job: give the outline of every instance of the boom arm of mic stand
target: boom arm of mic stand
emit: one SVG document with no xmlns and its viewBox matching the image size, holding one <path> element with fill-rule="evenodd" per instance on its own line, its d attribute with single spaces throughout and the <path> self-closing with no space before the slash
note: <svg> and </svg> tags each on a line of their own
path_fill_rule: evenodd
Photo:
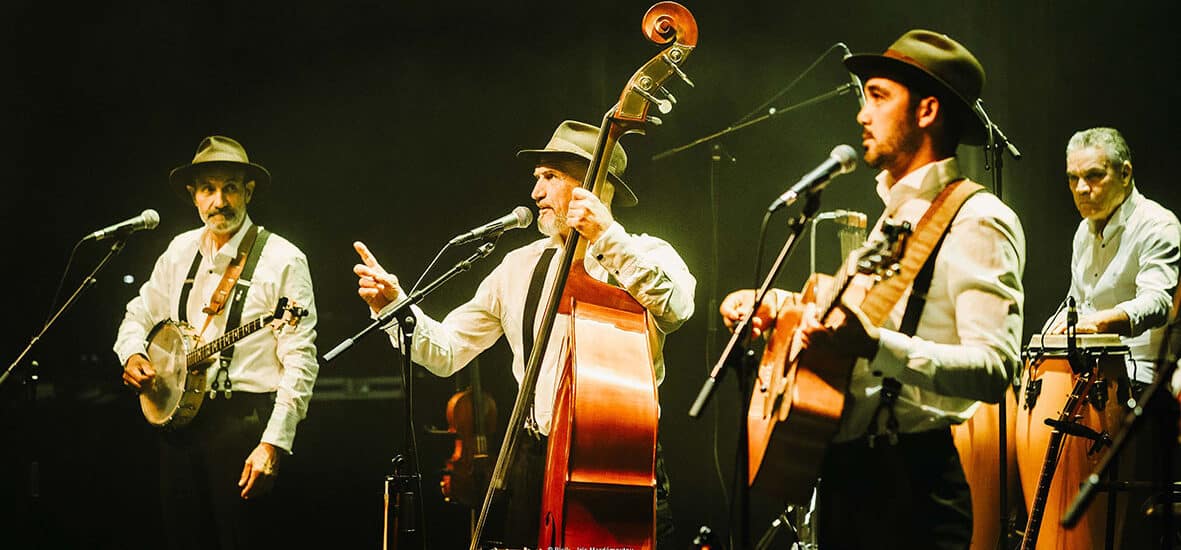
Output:
<svg viewBox="0 0 1181 550">
<path fill-rule="evenodd" d="M 767 120 L 823 101 L 853 92 L 854 88 L 853 83 L 846 83 L 834 89 L 782 109 L 772 109 L 766 114 L 748 121 L 733 125 L 680 146 L 658 153 L 651 158 L 652 161 L 657 161 L 704 143 Z"/>
<path fill-rule="evenodd" d="M 456 264 L 446 272 L 422 288 L 406 296 L 391 309 L 377 318 L 355 335 L 344 340 L 331 350 L 323 355 L 320 360 L 321 364 L 327 364 L 354 345 L 356 341 L 362 338 L 376 329 L 390 323 L 403 313 L 412 305 L 416 304 L 436 289 L 460 273 L 469 270 L 474 262 L 487 256 L 493 251 L 495 245 L 493 241 L 488 241 L 477 249 L 472 255 Z"/>
<path fill-rule="evenodd" d="M 33 336 L 22 352 L 18 356 L 5 370 L 0 376 L 0 387 L 2 387 L 13 371 L 35 345 L 48 331 L 53 324 L 68 308 L 74 304 L 83 291 L 97 283 L 95 277 L 112 258 L 123 249 L 126 242 L 125 238 L 119 238 L 112 246 L 96 267 L 87 275 L 79 286 L 45 324 L 37 334 Z"/>
</svg>

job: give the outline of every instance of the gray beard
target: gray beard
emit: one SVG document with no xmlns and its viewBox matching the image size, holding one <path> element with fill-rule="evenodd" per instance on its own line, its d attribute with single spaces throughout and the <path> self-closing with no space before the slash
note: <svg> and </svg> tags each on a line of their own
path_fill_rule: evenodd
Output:
<svg viewBox="0 0 1181 550">
<path fill-rule="evenodd" d="M 558 216 L 555 211 L 553 216 L 547 217 L 543 216 L 538 219 L 537 228 L 540 233 L 548 237 L 552 237 L 566 232 L 569 228 L 565 221 L 565 216 Z"/>
</svg>

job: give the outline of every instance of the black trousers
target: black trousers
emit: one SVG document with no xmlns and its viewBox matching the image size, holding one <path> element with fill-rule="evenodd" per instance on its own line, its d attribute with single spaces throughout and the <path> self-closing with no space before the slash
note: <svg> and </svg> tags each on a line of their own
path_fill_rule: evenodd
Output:
<svg viewBox="0 0 1181 550">
<path fill-rule="evenodd" d="M 273 407 L 274 394 L 253 394 L 234 392 L 230 400 L 220 395 L 215 399 L 206 399 L 194 420 L 187 426 L 175 430 L 162 432 L 159 443 L 161 498 L 164 524 L 170 549 L 251 549 L 271 547 L 266 531 L 272 524 L 271 500 L 265 496 L 242 500 L 238 483 L 245 460 L 258 444 Z"/>
<path fill-rule="evenodd" d="M 510 548 L 536 547 L 540 528 L 540 511 L 546 461 L 547 438 L 537 438 L 523 432 L 520 437 L 521 451 L 509 474 L 504 515 L 504 544 Z M 670 499 L 670 484 L 664 465 L 661 448 L 658 442 L 656 452 L 655 474 L 656 478 L 656 548 L 672 548 L 674 531 Z"/>
<path fill-rule="evenodd" d="M 831 445 L 822 466 L 817 508 L 819 544 L 823 550 L 864 549 L 968 549 L 971 540 L 972 526 L 970 491 L 950 431 L 944 429 L 910 434 L 901 434 L 897 446 L 880 443 L 872 449 L 864 440 Z"/>
</svg>

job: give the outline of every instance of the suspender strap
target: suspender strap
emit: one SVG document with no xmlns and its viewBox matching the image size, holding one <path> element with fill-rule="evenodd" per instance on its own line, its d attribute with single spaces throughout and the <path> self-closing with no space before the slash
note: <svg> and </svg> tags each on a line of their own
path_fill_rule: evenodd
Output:
<svg viewBox="0 0 1181 550">
<path fill-rule="evenodd" d="M 882 292 L 873 293 L 866 297 L 866 302 L 876 298 L 872 305 L 874 313 L 865 312 L 879 325 L 883 322 L 908 286 L 912 290 L 898 331 L 909 336 L 913 336 L 926 303 L 926 297 L 932 281 L 935 259 L 944 241 L 947 232 L 962 206 L 970 197 L 983 190 L 982 186 L 965 179 L 960 179 L 949 184 L 932 202 L 907 241 L 900 274 L 874 289 L 884 288 Z M 901 381 L 888 377 L 883 379 L 878 405 L 867 428 L 868 444 L 873 448 L 878 437 L 878 422 L 882 411 L 887 411 L 886 433 L 891 445 L 897 444 L 900 425 L 895 412 L 895 406 L 902 388 Z"/>
<path fill-rule="evenodd" d="M 189 271 L 183 283 L 179 300 L 176 317 L 179 322 L 188 323 L 187 314 L 187 305 L 190 293 L 194 283 L 196 275 L 201 263 L 202 257 L 199 246 Z"/>
<path fill-rule="evenodd" d="M 523 357 L 527 358 L 531 356 L 535 335 L 535 320 L 542 289 L 552 259 L 558 248 L 547 248 L 542 253 L 533 271 L 522 314 L 522 331 Z M 526 431 L 535 438 L 540 438 L 540 431 L 535 418 L 534 411 L 531 404 L 526 421 Z"/>
<path fill-rule="evenodd" d="M 544 282 L 552 259 L 557 250 L 556 248 L 548 248 L 543 251 L 534 269 L 522 313 L 522 327 L 523 357 L 530 357 L 534 343 L 535 331 L 534 327 L 538 305 Z"/>
</svg>

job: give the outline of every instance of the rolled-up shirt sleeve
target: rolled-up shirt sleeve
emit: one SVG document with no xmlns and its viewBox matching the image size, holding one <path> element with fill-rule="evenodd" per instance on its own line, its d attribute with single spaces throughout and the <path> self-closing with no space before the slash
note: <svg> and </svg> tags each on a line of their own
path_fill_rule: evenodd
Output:
<svg viewBox="0 0 1181 550">
<path fill-rule="evenodd" d="M 174 278 L 172 264 L 168 259 L 171 248 L 157 259 L 151 275 L 141 287 L 138 294 L 127 304 L 123 320 L 118 328 L 116 339 L 113 349 L 122 365 L 126 365 L 130 357 L 136 354 L 147 355 L 145 340 L 150 330 L 159 322 L 169 318 L 172 307 L 169 300 L 169 282 Z"/>
<path fill-rule="evenodd" d="M 588 254 L 600 263 L 652 316 L 658 329 L 665 334 L 673 332 L 692 316 L 694 309 L 695 279 L 680 256 L 667 242 L 647 235 L 631 235 L 616 221 L 588 249 Z"/>
</svg>

